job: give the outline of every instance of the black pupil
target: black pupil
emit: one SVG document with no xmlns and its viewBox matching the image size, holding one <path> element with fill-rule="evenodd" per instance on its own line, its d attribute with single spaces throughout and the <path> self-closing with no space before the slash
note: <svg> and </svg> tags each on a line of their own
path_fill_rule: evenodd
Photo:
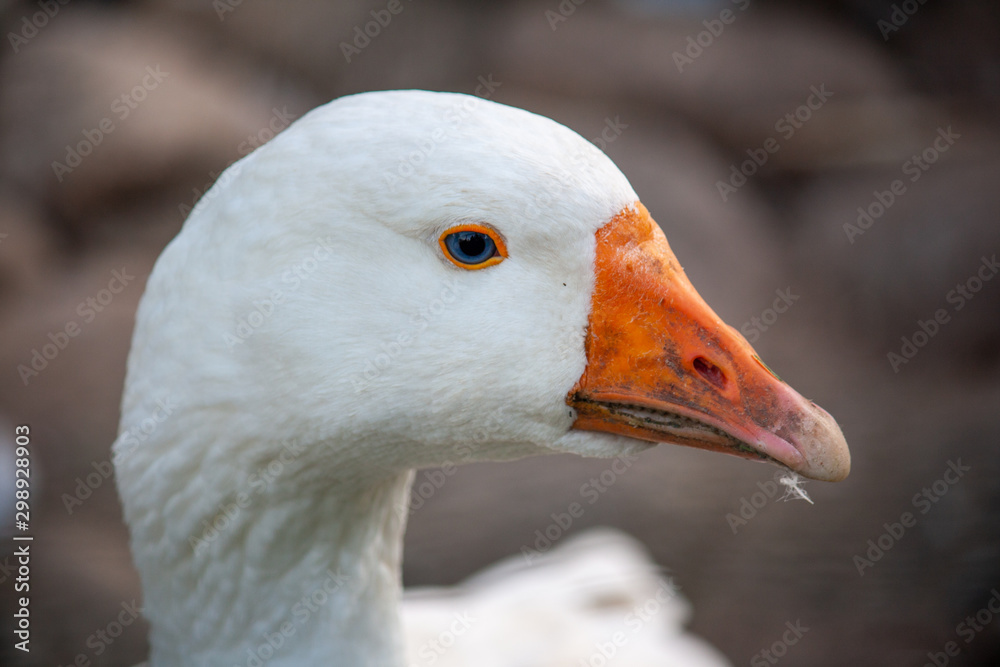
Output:
<svg viewBox="0 0 1000 667">
<path fill-rule="evenodd" d="M 476 264 L 484 262 L 495 254 L 495 245 L 492 239 L 485 233 L 472 231 L 463 231 L 451 234 L 446 238 L 446 243 L 454 258 L 463 263 L 470 264 Z"/>
<path fill-rule="evenodd" d="M 475 257 L 483 253 L 486 247 L 486 243 L 482 234 L 470 234 L 468 235 L 460 236 L 459 242 L 459 246 L 462 252 L 468 256 Z"/>
</svg>

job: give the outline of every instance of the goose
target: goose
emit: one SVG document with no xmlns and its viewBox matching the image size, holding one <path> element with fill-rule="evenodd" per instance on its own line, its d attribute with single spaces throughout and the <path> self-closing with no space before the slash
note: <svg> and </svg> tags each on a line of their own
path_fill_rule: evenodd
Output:
<svg viewBox="0 0 1000 667">
<path fill-rule="evenodd" d="M 229 168 L 209 190 L 155 263 L 138 308 L 113 453 L 117 483 L 150 629 L 150 665 L 335 665 L 397 667 L 408 663 L 400 611 L 402 542 L 414 469 L 558 453 L 614 459 L 669 442 L 774 463 L 812 480 L 841 481 L 851 468 L 846 441 L 834 418 L 773 375 L 739 332 L 723 323 L 692 287 L 663 234 L 620 170 L 595 146 L 551 119 L 480 98 L 450 93 L 390 90 L 343 97 L 307 113 L 284 132 Z"/>
</svg>

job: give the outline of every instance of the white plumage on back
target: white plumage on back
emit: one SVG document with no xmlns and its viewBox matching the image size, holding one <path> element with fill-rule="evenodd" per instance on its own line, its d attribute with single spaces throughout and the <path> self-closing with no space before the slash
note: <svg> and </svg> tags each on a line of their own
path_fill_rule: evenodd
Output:
<svg viewBox="0 0 1000 667">
<path fill-rule="evenodd" d="M 723 667 L 729 664 L 712 646 L 685 631 L 691 608 L 672 579 L 661 574 L 639 543 L 622 533 L 608 529 L 594 529 L 564 541 L 549 553 L 513 556 L 482 571 L 459 586 L 443 589 L 418 589 L 404 593 L 403 616 L 410 666 L 456 667 L 475 664 L 484 667 L 596 667 L 615 664 L 624 667 Z"/>
</svg>

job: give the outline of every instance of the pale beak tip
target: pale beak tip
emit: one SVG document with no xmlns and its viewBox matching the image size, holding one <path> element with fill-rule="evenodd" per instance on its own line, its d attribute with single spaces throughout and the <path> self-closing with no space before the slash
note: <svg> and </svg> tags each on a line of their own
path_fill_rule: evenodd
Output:
<svg viewBox="0 0 1000 667">
<path fill-rule="evenodd" d="M 803 423 L 796 445 L 805 460 L 804 466 L 796 472 L 810 479 L 834 482 L 843 480 L 849 475 L 851 466 L 850 452 L 845 438 L 841 429 L 834 418 L 827 412 L 811 402 L 808 423 Z"/>
</svg>

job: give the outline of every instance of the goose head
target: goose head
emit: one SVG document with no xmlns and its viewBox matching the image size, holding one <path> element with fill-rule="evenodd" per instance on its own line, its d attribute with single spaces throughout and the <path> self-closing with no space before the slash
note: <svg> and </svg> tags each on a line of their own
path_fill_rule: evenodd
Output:
<svg viewBox="0 0 1000 667">
<path fill-rule="evenodd" d="M 223 174 L 157 261 L 139 310 L 123 400 L 121 434 L 115 446 L 118 481 L 153 624 L 154 647 L 195 641 L 181 619 L 205 614 L 207 596 L 238 607 L 238 584 L 204 583 L 227 564 L 259 580 L 330 561 L 333 543 L 344 549 L 346 517 L 379 505 L 384 482 L 421 466 L 559 452 L 608 457 L 665 443 L 682 444 L 775 463 L 814 479 L 838 481 L 850 471 L 847 445 L 834 419 L 772 374 L 737 330 L 724 324 L 692 287 L 659 228 L 618 168 L 592 144 L 555 122 L 522 110 L 457 94 L 404 91 L 360 94 L 319 107 Z M 192 543 L 241 492 L 252 500 L 201 554 L 192 554 Z M 402 533 L 402 522 L 385 514 L 367 521 Z M 185 588 L 210 587 L 213 592 L 177 598 Z M 263 619 L 269 612 L 246 610 L 238 617 Z M 358 530 L 357 544 L 373 542 L 371 531 Z M 385 494 L 405 503 L 405 485 Z M 269 477 L 263 471 L 277 460 L 281 471 Z M 154 416 L 154 428 L 135 431 Z"/>
</svg>

